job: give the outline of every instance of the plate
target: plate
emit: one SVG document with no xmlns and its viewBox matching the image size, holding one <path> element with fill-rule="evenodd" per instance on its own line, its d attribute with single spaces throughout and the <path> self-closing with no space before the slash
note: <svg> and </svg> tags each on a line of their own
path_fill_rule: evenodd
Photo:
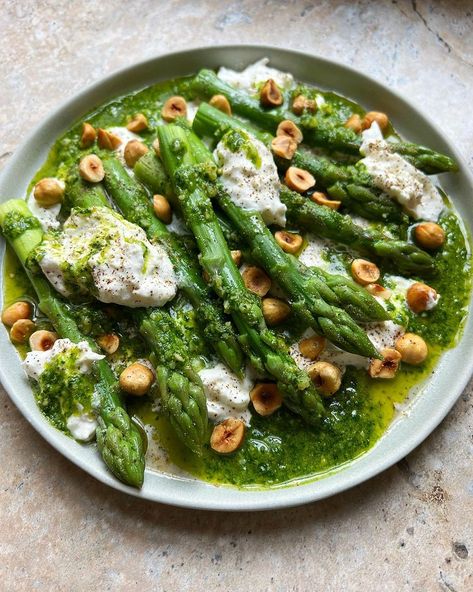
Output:
<svg viewBox="0 0 473 592">
<path fill-rule="evenodd" d="M 145 499 L 190 508 L 238 511 L 272 509 L 298 505 L 327 497 L 359 484 L 386 469 L 408 454 L 430 434 L 446 415 L 462 392 L 473 370 L 473 317 L 469 314 L 462 337 L 456 348 L 445 353 L 433 374 L 373 448 L 359 458 L 318 480 L 302 484 L 263 490 L 243 490 L 210 484 L 191 478 L 173 477 L 147 469 L 143 488 L 139 491 L 124 485 L 111 476 L 94 448 L 81 445 L 50 426 L 37 408 L 19 358 L 3 325 L 0 329 L 0 345 L 2 353 L 0 364 L 0 378 L 11 399 L 29 422 L 54 448 L 91 475 L 111 487 Z M 0 176 L 0 201 L 25 195 L 28 182 L 43 163 L 53 142 L 76 121 L 93 108 L 117 96 L 137 90 L 162 80 L 193 73 L 203 67 L 216 68 L 221 65 L 238 70 L 264 56 L 269 57 L 271 66 L 292 72 L 297 79 L 339 92 L 363 104 L 388 113 L 398 131 L 407 138 L 453 156 L 461 165 L 460 173 L 442 175 L 442 186 L 453 198 L 456 207 L 469 231 L 473 226 L 473 211 L 470 202 L 473 191 L 473 180 L 460 154 L 438 129 L 408 101 L 374 80 L 346 66 L 304 53 L 260 45 L 237 45 L 187 50 L 154 58 L 117 72 L 78 94 L 51 113 L 17 150 Z M 2 261 L 5 247 L 2 239 L 0 254 Z"/>
</svg>

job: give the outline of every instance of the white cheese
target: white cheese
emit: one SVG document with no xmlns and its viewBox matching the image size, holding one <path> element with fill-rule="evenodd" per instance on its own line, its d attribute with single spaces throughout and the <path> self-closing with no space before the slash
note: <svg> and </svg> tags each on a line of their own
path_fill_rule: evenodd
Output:
<svg viewBox="0 0 473 592">
<path fill-rule="evenodd" d="M 187 120 L 192 123 L 194 119 L 200 104 L 200 101 L 196 100 L 192 100 L 194 101 L 188 101 L 186 102 L 187 108 Z"/>
<path fill-rule="evenodd" d="M 142 229 L 124 219 L 117 213 L 107 208 L 95 207 L 84 213 L 73 211 L 65 223 L 60 237 L 46 235 L 40 256 L 40 265 L 47 278 L 62 295 L 69 296 L 71 282 L 87 294 L 91 290 L 101 302 L 118 304 L 131 307 L 161 306 L 174 297 L 177 289 L 176 277 L 171 263 L 167 254 L 161 246 L 150 243 Z M 68 269 L 67 278 L 64 269 Z"/>
<path fill-rule="evenodd" d="M 299 257 L 299 261 L 308 267 L 318 267 L 325 270 L 329 268 L 329 263 L 324 255 L 330 243 L 325 239 L 316 237 L 313 235 L 306 235 L 307 244 Z"/>
<path fill-rule="evenodd" d="M 268 66 L 269 58 L 262 58 L 262 59 L 248 66 L 242 71 L 238 72 L 221 66 L 218 72 L 218 77 L 228 84 L 236 88 L 245 90 L 253 93 L 257 91 L 259 84 L 269 79 L 273 79 L 280 88 L 285 89 L 291 88 L 294 84 L 294 79 L 292 74 L 278 70 Z"/>
<path fill-rule="evenodd" d="M 105 356 L 94 352 L 86 341 L 82 341 L 77 344 L 68 339 L 57 339 L 50 350 L 42 351 L 32 351 L 28 352 L 25 359 L 22 364 L 28 376 L 37 381 L 44 370 L 46 365 L 54 359 L 58 355 L 74 348 L 78 348 L 80 352 L 76 362 L 76 366 L 79 371 L 84 374 L 89 373 L 95 361 L 102 360 Z"/>
<path fill-rule="evenodd" d="M 364 158 L 359 161 L 366 169 L 373 179 L 373 184 L 401 204 L 406 211 L 416 219 L 437 220 L 444 207 L 442 198 L 438 190 L 429 178 L 400 155 L 393 152 L 388 142 L 384 140 L 378 126 L 375 121 L 370 128 L 363 132 L 363 141 L 360 151 Z"/>
<path fill-rule="evenodd" d="M 27 204 L 31 212 L 39 221 L 43 231 L 47 232 L 47 231 L 59 228 L 60 224 L 58 218 L 62 204 L 59 203 L 49 207 L 41 207 L 31 193 L 27 201 Z"/>
<path fill-rule="evenodd" d="M 244 149 L 233 152 L 225 143 L 225 138 L 219 142 L 214 152 L 216 160 L 220 167 L 220 180 L 234 203 L 244 209 L 260 212 L 267 225 L 274 224 L 284 227 L 286 223 L 286 206 L 281 202 L 279 194 L 280 184 L 277 169 L 271 153 L 264 144 L 250 134 L 246 135 L 258 153 L 260 162 L 256 163 L 249 158 Z"/>
<path fill-rule="evenodd" d="M 219 422 L 230 417 L 242 419 L 248 426 L 251 418 L 251 414 L 248 408 L 250 400 L 249 393 L 252 387 L 252 382 L 247 372 L 242 380 L 228 369 L 224 364 L 219 363 L 212 368 L 207 368 L 200 371 L 199 375 L 202 381 L 207 399 L 207 407 L 209 418 L 215 422 Z"/>
<path fill-rule="evenodd" d="M 98 425 L 96 418 L 91 413 L 81 413 L 77 415 L 72 415 L 68 418 L 66 423 L 67 427 L 74 439 L 86 442 L 91 440 L 95 435 L 96 429 Z"/>
</svg>

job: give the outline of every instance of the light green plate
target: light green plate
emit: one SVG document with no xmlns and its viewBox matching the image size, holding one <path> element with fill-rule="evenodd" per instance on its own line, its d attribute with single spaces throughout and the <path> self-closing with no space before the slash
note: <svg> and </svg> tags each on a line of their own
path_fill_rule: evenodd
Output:
<svg viewBox="0 0 473 592">
<path fill-rule="evenodd" d="M 470 314 L 459 346 L 444 355 L 432 376 L 375 446 L 360 458 L 322 479 L 302 485 L 268 490 L 241 490 L 213 485 L 190 478 L 175 477 L 148 470 L 141 492 L 123 485 L 110 475 L 94 447 L 82 446 L 51 427 L 39 412 L 17 354 L 4 327 L 0 326 L 0 378 L 12 400 L 35 429 L 55 448 L 77 465 L 99 480 L 115 488 L 146 499 L 187 507 L 220 510 L 258 510 L 292 506 L 324 498 L 350 488 L 385 470 L 410 452 L 431 433 L 449 411 L 463 390 L 473 370 L 473 332 Z M 193 73 L 203 67 L 215 68 L 222 65 L 238 70 L 264 56 L 270 57 L 271 65 L 294 74 L 295 78 L 342 93 L 365 105 L 388 112 L 396 128 L 409 139 L 451 155 L 462 165 L 459 173 L 442 175 L 442 186 L 452 198 L 468 229 L 473 228 L 473 211 L 471 204 L 473 181 L 461 156 L 434 124 L 429 121 L 410 103 L 379 83 L 345 66 L 303 53 L 264 46 L 242 46 L 195 49 L 158 57 L 121 71 L 88 88 L 55 110 L 25 141 L 10 160 L 0 179 L 0 200 L 24 196 L 29 181 L 45 160 L 51 146 L 59 135 L 90 110 L 118 95 L 122 95 L 163 80 Z M 0 257 L 5 249 L 2 240 Z"/>
</svg>

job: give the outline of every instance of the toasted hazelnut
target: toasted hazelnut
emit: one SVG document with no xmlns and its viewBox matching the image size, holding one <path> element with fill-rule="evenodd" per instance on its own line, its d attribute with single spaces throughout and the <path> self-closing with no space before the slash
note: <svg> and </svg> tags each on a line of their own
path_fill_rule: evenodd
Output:
<svg viewBox="0 0 473 592">
<path fill-rule="evenodd" d="M 263 315 L 267 324 L 270 326 L 275 326 L 283 322 L 290 314 L 291 310 L 288 304 L 280 299 L 267 297 L 262 300 L 262 307 Z"/>
<path fill-rule="evenodd" d="M 372 378 L 391 379 L 396 375 L 401 359 L 401 354 L 396 349 L 386 348 L 380 352 L 383 357 L 383 360 L 375 359 L 371 360 L 368 372 Z"/>
<path fill-rule="evenodd" d="M 153 149 L 155 152 L 156 156 L 161 157 L 160 146 L 159 139 L 157 138 L 153 141 L 152 145 Z"/>
<path fill-rule="evenodd" d="M 168 225 L 172 220 L 172 210 L 168 200 L 164 196 L 156 193 L 153 197 L 153 207 L 155 215 L 163 222 Z"/>
<path fill-rule="evenodd" d="M 149 390 L 154 381 L 154 375 L 150 368 L 138 362 L 135 362 L 122 371 L 119 378 L 119 384 L 121 389 L 128 394 L 134 396 L 144 396 Z"/>
<path fill-rule="evenodd" d="M 223 95 L 215 95 L 210 98 L 209 104 L 226 114 L 232 116 L 232 111 L 231 106 L 227 98 Z"/>
<path fill-rule="evenodd" d="M 187 114 L 187 104 L 185 99 L 181 96 L 171 96 L 164 104 L 161 113 L 162 118 L 166 121 L 169 122 L 175 121 L 174 120 L 179 117 L 185 117 Z"/>
<path fill-rule="evenodd" d="M 353 130 L 357 134 L 361 133 L 362 129 L 363 129 L 362 125 L 362 121 L 360 115 L 356 113 L 354 113 L 347 119 L 344 125 L 345 127 Z"/>
<path fill-rule="evenodd" d="M 79 166 L 79 172 L 81 177 L 87 181 L 93 183 L 97 183 L 102 181 L 105 175 L 103 164 L 101 160 L 96 154 L 90 154 L 81 159 Z"/>
<path fill-rule="evenodd" d="M 362 128 L 366 129 L 370 128 L 372 123 L 375 122 L 379 125 L 380 129 L 383 131 L 388 127 L 389 121 L 388 117 L 384 112 L 369 111 L 364 117 L 362 121 Z"/>
<path fill-rule="evenodd" d="M 36 202 L 42 207 L 49 207 L 62 202 L 65 190 L 65 185 L 63 181 L 55 178 L 43 178 L 34 186 L 33 195 Z"/>
<path fill-rule="evenodd" d="M 58 338 L 58 335 L 54 332 L 49 331 L 45 330 L 38 330 L 31 334 L 29 338 L 29 343 L 31 350 L 36 351 L 46 351 L 51 349 Z"/>
<path fill-rule="evenodd" d="M 250 398 L 254 408 L 257 413 L 262 416 L 269 416 L 282 406 L 282 396 L 275 383 L 258 383 L 250 392 Z"/>
<path fill-rule="evenodd" d="M 22 301 L 18 301 L 9 306 L 5 308 L 2 314 L 2 321 L 5 325 L 9 326 L 13 326 L 16 321 L 23 319 L 29 319 L 31 316 L 31 306 L 29 302 Z"/>
<path fill-rule="evenodd" d="M 354 259 L 351 265 L 351 272 L 353 277 L 356 282 L 362 285 L 366 285 L 376 283 L 380 276 L 380 271 L 378 267 L 373 263 L 369 261 L 362 259 Z"/>
<path fill-rule="evenodd" d="M 148 121 L 146 117 L 143 113 L 137 113 L 132 119 L 126 126 L 128 130 L 134 133 L 138 133 L 147 129 L 148 127 Z"/>
<path fill-rule="evenodd" d="M 81 148 L 87 148 L 91 146 L 95 141 L 97 137 L 97 133 L 95 129 L 90 123 L 84 122 L 82 127 L 82 131 L 80 143 Z"/>
<path fill-rule="evenodd" d="M 132 169 L 136 163 L 142 156 L 148 152 L 148 147 L 144 143 L 139 140 L 134 140 L 127 142 L 124 151 L 124 156 L 126 164 Z"/>
<path fill-rule="evenodd" d="M 342 375 L 340 369 L 336 366 L 328 362 L 320 361 L 315 363 L 308 368 L 307 372 L 317 388 L 323 395 L 330 396 L 336 393 L 339 389 L 341 385 L 341 379 Z"/>
<path fill-rule="evenodd" d="M 372 283 L 365 286 L 367 291 L 374 296 L 387 300 L 391 297 L 392 293 L 389 289 L 377 283 Z"/>
<path fill-rule="evenodd" d="M 337 210 L 341 207 L 341 201 L 329 199 L 324 193 L 320 192 L 314 192 L 310 197 L 311 200 L 316 203 L 323 206 L 329 207 L 330 209 Z"/>
<path fill-rule="evenodd" d="M 435 289 L 421 282 L 417 282 L 412 284 L 407 291 L 406 297 L 408 305 L 414 313 L 419 313 L 432 309 L 437 300 L 437 293 Z"/>
<path fill-rule="evenodd" d="M 210 442 L 211 448 L 215 451 L 221 454 L 227 454 L 235 451 L 243 444 L 245 436 L 246 428 L 244 423 L 241 419 L 233 418 L 228 418 L 214 427 L 211 435 Z"/>
<path fill-rule="evenodd" d="M 11 328 L 10 333 L 11 340 L 17 343 L 25 343 L 32 334 L 36 328 L 35 323 L 31 320 L 27 318 L 20 318 L 14 322 Z"/>
<path fill-rule="evenodd" d="M 103 149 L 111 150 L 115 150 L 122 144 L 122 140 L 116 135 L 104 129 L 99 128 L 97 134 L 97 138 L 98 146 Z"/>
<path fill-rule="evenodd" d="M 276 136 L 286 136 L 290 138 L 298 144 L 302 143 L 303 136 L 301 131 L 293 121 L 289 120 L 284 120 L 279 123 L 276 133 Z"/>
<path fill-rule="evenodd" d="M 301 354 L 305 357 L 311 360 L 315 360 L 322 352 L 325 348 L 326 344 L 326 340 L 323 336 L 314 335 L 307 338 L 302 339 L 299 343 L 299 349 Z"/>
<path fill-rule="evenodd" d="M 97 338 L 97 342 L 101 349 L 107 354 L 112 354 L 116 352 L 120 344 L 120 340 L 119 336 L 113 333 L 105 334 Z"/>
<path fill-rule="evenodd" d="M 274 107 L 282 105 L 283 101 L 283 96 L 279 88 L 273 79 L 268 79 L 264 84 L 260 92 L 260 101 L 263 106 L 268 107 Z"/>
<path fill-rule="evenodd" d="M 398 338 L 395 344 L 395 349 L 400 353 L 402 362 L 412 365 L 417 365 L 424 362 L 428 355 L 428 347 L 423 338 L 418 335 L 411 333 L 406 333 Z"/>
<path fill-rule="evenodd" d="M 285 176 L 285 182 L 287 186 L 291 189 L 296 191 L 302 193 L 306 191 L 315 185 L 315 179 L 309 172 L 299 168 L 291 166 L 287 170 Z"/>
<path fill-rule="evenodd" d="M 232 249 L 231 254 L 232 259 L 237 267 L 240 267 L 242 259 L 242 254 L 241 250 L 233 250 Z"/>
<path fill-rule="evenodd" d="M 255 294 L 263 298 L 268 292 L 271 287 L 271 280 L 267 275 L 262 269 L 255 266 L 249 266 L 243 271 L 242 276 L 246 288 Z"/>
<path fill-rule="evenodd" d="M 300 235 L 281 230 L 276 232 L 274 236 L 276 241 L 283 250 L 288 253 L 293 254 L 297 253 L 301 247 L 303 243 L 303 239 Z"/>
<path fill-rule="evenodd" d="M 441 226 L 432 222 L 425 222 L 417 225 L 414 229 L 414 235 L 416 243 L 424 249 L 433 250 L 442 246 L 445 241 L 445 233 Z"/>
<path fill-rule="evenodd" d="M 273 138 L 271 144 L 271 148 L 274 155 L 281 158 L 288 160 L 292 159 L 297 149 L 297 143 L 292 139 L 288 136 L 277 136 Z"/>
<path fill-rule="evenodd" d="M 314 113 L 317 109 L 317 104 L 315 100 L 309 99 L 303 95 L 299 95 L 293 99 L 292 110 L 296 115 L 301 115 L 304 110 Z"/>
</svg>

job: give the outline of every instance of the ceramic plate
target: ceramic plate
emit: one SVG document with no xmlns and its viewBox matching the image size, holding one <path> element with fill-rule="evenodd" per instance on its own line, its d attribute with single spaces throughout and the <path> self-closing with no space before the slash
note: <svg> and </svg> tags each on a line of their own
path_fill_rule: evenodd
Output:
<svg viewBox="0 0 473 592">
<path fill-rule="evenodd" d="M 432 432 L 449 411 L 463 390 L 473 370 L 473 341 L 472 318 L 470 314 L 462 338 L 456 348 L 447 352 L 427 382 L 410 400 L 409 404 L 374 447 L 356 460 L 321 479 L 300 485 L 269 490 L 243 490 L 213 485 L 190 478 L 175 477 L 147 470 L 143 488 L 139 491 L 121 484 L 110 475 L 94 448 L 80 445 L 50 426 L 38 410 L 18 356 L 2 324 L 0 328 L 0 377 L 12 400 L 30 423 L 50 444 L 77 465 L 99 480 L 117 489 L 147 499 L 185 507 L 220 510 L 258 510 L 291 506 L 317 500 L 341 492 L 370 478 L 392 465 L 410 452 Z M 125 94 L 163 80 L 193 73 L 203 67 L 215 68 L 221 65 L 238 70 L 264 56 L 270 57 L 271 66 L 292 72 L 297 79 L 339 92 L 365 105 L 375 105 L 377 109 L 388 112 L 396 128 L 407 138 L 453 156 L 462 165 L 459 173 L 442 175 L 442 185 L 453 200 L 468 229 L 473 228 L 473 210 L 470 203 L 473 192 L 473 180 L 455 146 L 423 115 L 408 101 L 377 82 L 343 65 L 303 53 L 263 46 L 242 45 L 195 49 L 161 56 L 122 70 L 83 91 L 51 113 L 18 149 L 3 171 L 0 180 L 0 200 L 24 196 L 29 181 L 44 161 L 51 146 L 59 135 L 90 110 L 116 96 Z M 2 240 L 0 256 L 3 260 L 4 244 Z"/>
</svg>

